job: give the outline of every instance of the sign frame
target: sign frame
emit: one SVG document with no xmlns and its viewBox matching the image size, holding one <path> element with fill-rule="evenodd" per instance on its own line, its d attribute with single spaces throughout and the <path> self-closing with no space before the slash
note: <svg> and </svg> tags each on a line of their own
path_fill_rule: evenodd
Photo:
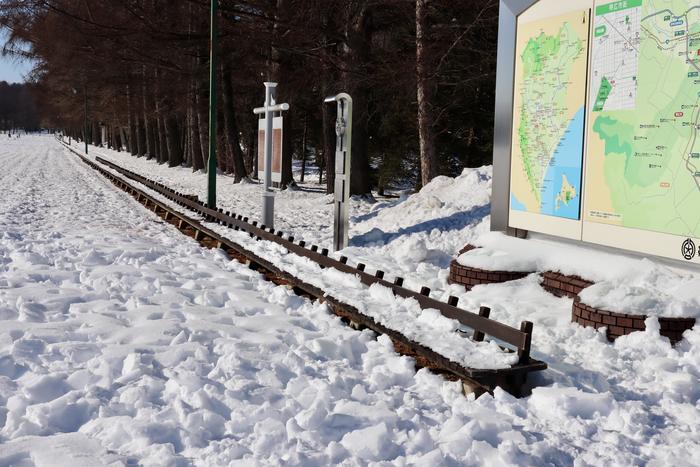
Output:
<svg viewBox="0 0 700 467">
<path fill-rule="evenodd" d="M 580 195 L 580 219 L 576 221 L 533 213 L 522 213 L 511 210 L 511 173 L 514 121 L 513 117 L 515 97 L 518 17 L 542 0 L 500 0 L 495 109 L 491 214 L 491 230 L 504 232 L 509 235 L 525 238 L 530 231 L 564 241 L 572 240 L 579 244 L 606 249 L 611 248 L 635 257 L 656 257 L 665 261 L 672 260 L 676 265 L 700 266 L 700 247 L 696 252 L 695 257 L 690 259 L 682 255 L 687 245 L 700 245 L 700 238 L 694 237 L 687 238 L 673 234 L 593 222 L 587 217 L 586 178 L 589 136 L 587 119 L 590 112 L 591 63 L 587 66 L 586 120 L 584 130 L 584 152 L 582 162 L 582 177 Z M 579 8 L 578 1 L 564 2 L 569 11 Z M 573 222 L 569 234 L 562 233 L 560 227 Z M 595 14 L 596 0 L 588 0 L 588 8 Z M 593 28 L 595 19 L 591 16 L 589 28 Z M 549 16 L 556 16 L 556 11 Z M 591 41 L 589 48 L 594 47 Z"/>
</svg>

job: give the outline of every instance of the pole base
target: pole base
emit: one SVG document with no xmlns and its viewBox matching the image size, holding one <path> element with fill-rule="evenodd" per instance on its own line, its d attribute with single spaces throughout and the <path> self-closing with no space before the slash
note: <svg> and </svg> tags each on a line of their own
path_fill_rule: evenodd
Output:
<svg viewBox="0 0 700 467">
<path fill-rule="evenodd" d="M 274 227 L 274 206 L 275 196 L 273 192 L 267 192 L 263 194 L 263 218 L 262 220 L 265 226 L 270 227 Z"/>
</svg>

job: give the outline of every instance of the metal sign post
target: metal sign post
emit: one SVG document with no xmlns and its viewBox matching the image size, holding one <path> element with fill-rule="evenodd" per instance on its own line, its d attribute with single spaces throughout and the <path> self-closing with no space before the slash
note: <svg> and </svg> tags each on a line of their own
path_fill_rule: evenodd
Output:
<svg viewBox="0 0 700 467">
<path fill-rule="evenodd" d="M 352 129 L 352 97 L 346 93 L 340 93 L 335 96 L 327 97 L 325 103 L 337 102 L 336 136 L 337 134 L 335 161 L 334 207 L 334 251 L 343 249 L 348 246 L 349 212 L 348 206 L 350 187 L 351 155 Z"/>
<path fill-rule="evenodd" d="M 217 158 L 216 150 L 217 136 L 217 54 L 218 24 L 217 20 L 218 4 L 218 0 L 211 0 L 210 19 L 210 64 L 209 87 L 209 150 L 207 166 L 208 188 L 207 203 L 210 208 L 216 209 L 216 192 Z"/>
<path fill-rule="evenodd" d="M 265 163 L 264 168 L 263 216 L 263 222 L 266 227 L 274 227 L 274 193 L 271 188 L 272 186 L 272 160 L 273 138 L 273 113 L 278 112 L 287 111 L 289 107 L 288 103 L 276 104 L 275 99 L 276 89 L 277 83 L 271 82 L 265 82 L 266 95 L 264 107 L 254 108 L 254 114 L 265 114 L 264 159 Z"/>
</svg>

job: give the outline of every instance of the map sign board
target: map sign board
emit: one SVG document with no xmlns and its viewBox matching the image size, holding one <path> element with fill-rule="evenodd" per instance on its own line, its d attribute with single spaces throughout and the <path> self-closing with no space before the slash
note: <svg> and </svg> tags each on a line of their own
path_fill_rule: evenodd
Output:
<svg viewBox="0 0 700 467">
<path fill-rule="evenodd" d="M 671 246 L 670 251 L 678 257 L 684 239 L 700 237 L 700 4 L 695 0 L 628 0 L 624 2 L 596 2 L 595 23 L 591 57 L 591 112 L 588 128 L 589 148 L 587 162 L 586 198 L 584 219 L 586 224 L 595 223 L 661 234 L 666 238 L 655 238 Z M 595 226 L 584 229 L 584 240 L 619 242 L 615 230 Z M 652 234 L 646 236 L 653 243 Z"/>
<path fill-rule="evenodd" d="M 700 4 L 695 0 L 539 0 L 503 0 L 502 4 L 518 4 L 523 10 L 514 13 L 515 36 L 513 41 L 512 96 L 509 154 L 507 226 L 699 263 L 700 259 L 700 168 Z"/>
<path fill-rule="evenodd" d="M 576 220 L 580 220 L 580 196 L 583 166 L 584 124 L 587 81 L 586 77 L 590 11 L 581 8 L 562 15 L 540 19 L 519 25 L 516 48 L 516 54 L 511 167 L 511 210 Z"/>
</svg>

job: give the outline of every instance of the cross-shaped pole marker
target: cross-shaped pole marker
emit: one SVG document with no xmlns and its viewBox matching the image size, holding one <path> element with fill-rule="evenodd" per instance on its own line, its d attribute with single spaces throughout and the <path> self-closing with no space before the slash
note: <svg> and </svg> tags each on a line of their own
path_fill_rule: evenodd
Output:
<svg viewBox="0 0 700 467">
<path fill-rule="evenodd" d="M 280 104 L 276 104 L 275 100 L 277 83 L 271 82 L 264 82 L 266 92 L 265 103 L 264 107 L 255 108 L 253 111 L 255 115 L 265 114 L 264 164 L 263 220 L 262 221 L 266 227 L 274 227 L 274 193 L 272 190 L 272 160 L 273 138 L 273 113 L 280 112 L 289 110 L 289 104 L 285 103 Z"/>
</svg>

